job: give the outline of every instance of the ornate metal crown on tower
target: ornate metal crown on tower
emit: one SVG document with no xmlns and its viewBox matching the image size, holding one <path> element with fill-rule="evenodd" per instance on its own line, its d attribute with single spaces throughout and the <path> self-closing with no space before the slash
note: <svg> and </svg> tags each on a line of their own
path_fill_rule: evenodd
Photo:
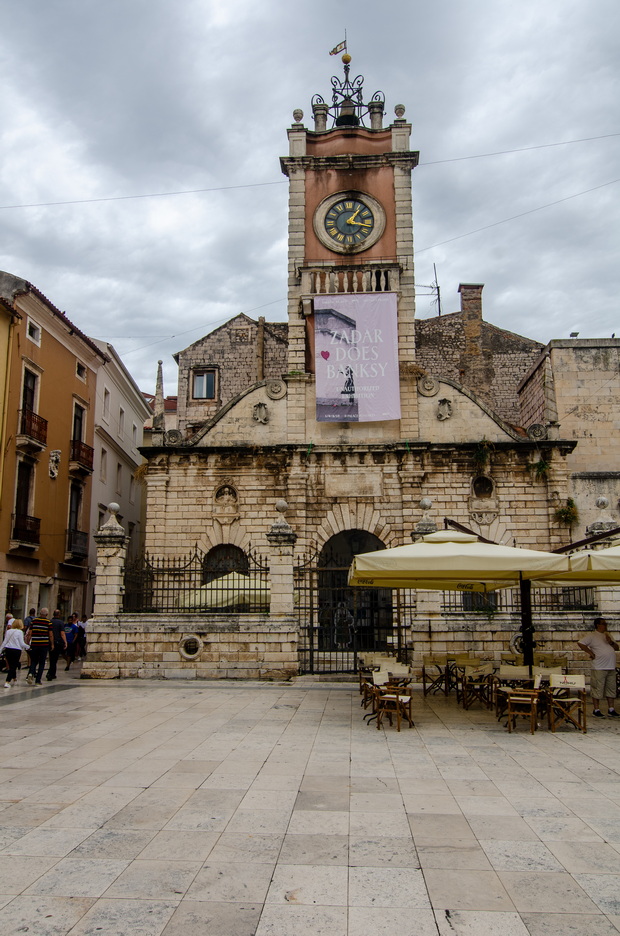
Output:
<svg viewBox="0 0 620 936">
<path fill-rule="evenodd" d="M 371 128 L 373 127 L 373 115 L 382 116 L 384 111 L 385 95 L 380 91 L 376 91 L 369 102 L 365 103 L 363 97 L 364 76 L 360 75 L 351 80 L 349 75 L 351 58 L 346 52 L 342 57 L 344 68 L 344 81 L 337 76 L 332 76 L 331 80 L 332 88 L 332 103 L 329 107 L 321 95 L 315 94 L 312 99 L 312 106 L 316 121 L 318 113 L 323 112 L 325 122 L 328 115 L 332 120 L 332 128 L 338 126 L 365 127 L 364 118 L 370 114 Z"/>
</svg>

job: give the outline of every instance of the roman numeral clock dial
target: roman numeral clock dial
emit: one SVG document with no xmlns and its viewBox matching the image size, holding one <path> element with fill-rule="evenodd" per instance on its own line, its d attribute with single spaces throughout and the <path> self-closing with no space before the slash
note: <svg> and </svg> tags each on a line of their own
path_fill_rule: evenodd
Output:
<svg viewBox="0 0 620 936">
<path fill-rule="evenodd" d="M 372 232 L 374 227 L 374 217 L 372 211 L 364 202 L 357 200 L 346 200 L 336 202 L 328 212 L 325 219 L 325 226 L 328 236 L 333 239 L 339 244 L 349 246 L 354 246 L 364 242 Z"/>
<path fill-rule="evenodd" d="M 318 207 L 314 217 L 314 229 L 320 241 L 331 250 L 342 253 L 354 253 L 366 249 L 378 240 L 383 232 L 385 224 L 385 213 L 376 199 L 361 193 L 341 193 L 326 198 Z"/>
</svg>

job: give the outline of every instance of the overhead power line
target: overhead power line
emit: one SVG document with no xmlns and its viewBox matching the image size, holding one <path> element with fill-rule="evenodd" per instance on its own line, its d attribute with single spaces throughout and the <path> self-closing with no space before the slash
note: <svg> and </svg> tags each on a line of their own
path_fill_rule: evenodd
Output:
<svg viewBox="0 0 620 936">
<path fill-rule="evenodd" d="M 604 187 L 620 182 L 620 178 L 596 186 L 587 190 L 567 196 L 549 203 L 528 210 L 504 219 L 492 223 L 473 230 L 453 237 L 433 245 L 416 249 L 416 255 L 421 253 L 489 229 L 559 204 L 595 191 Z"/>
<path fill-rule="evenodd" d="M 6 205 L 0 205 L 0 210 L 7 210 L 75 205 L 154 198 L 170 197 L 195 194 L 201 194 L 268 186 L 286 185 L 288 180 L 277 180 L 268 182 L 252 183 L 166 192 L 144 193 L 126 195 L 52 201 L 47 202 Z M 449 158 L 420 163 L 424 167 L 459 161 L 486 158 L 528 151 L 575 144 L 611 138 L 620 136 L 620 132 L 593 137 L 536 145 L 502 151 Z"/>
</svg>

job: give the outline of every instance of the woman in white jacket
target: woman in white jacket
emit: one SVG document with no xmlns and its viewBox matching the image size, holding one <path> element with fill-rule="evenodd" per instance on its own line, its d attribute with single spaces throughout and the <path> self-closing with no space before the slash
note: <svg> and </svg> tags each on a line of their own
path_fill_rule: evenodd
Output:
<svg viewBox="0 0 620 936">
<path fill-rule="evenodd" d="M 30 649 L 30 645 L 25 642 L 23 631 L 23 621 L 18 619 L 14 619 L 11 627 L 7 630 L 3 641 L 0 647 L 0 651 L 4 653 L 8 666 L 8 670 L 6 682 L 4 688 L 9 689 L 15 684 L 16 680 L 17 669 L 20 659 L 22 651 Z"/>
</svg>

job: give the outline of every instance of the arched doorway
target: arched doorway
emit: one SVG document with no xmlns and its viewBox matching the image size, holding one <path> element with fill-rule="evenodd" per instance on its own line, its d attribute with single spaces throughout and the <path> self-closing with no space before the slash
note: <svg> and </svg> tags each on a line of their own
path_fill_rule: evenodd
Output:
<svg viewBox="0 0 620 936">
<path fill-rule="evenodd" d="M 303 672 L 355 672 L 357 665 L 357 654 L 364 651 L 396 649 L 391 590 L 351 588 L 347 583 L 348 571 L 355 555 L 385 548 L 384 544 L 371 532 L 356 529 L 344 531 L 330 538 L 312 562 L 308 562 L 298 568 L 296 585 L 300 628 L 300 667 Z"/>
</svg>

